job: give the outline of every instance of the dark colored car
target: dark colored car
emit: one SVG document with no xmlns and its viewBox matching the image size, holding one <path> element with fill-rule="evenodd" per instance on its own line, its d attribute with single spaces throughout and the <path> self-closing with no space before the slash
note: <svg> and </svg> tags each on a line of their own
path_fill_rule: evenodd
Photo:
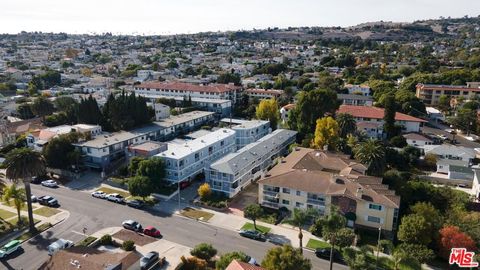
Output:
<svg viewBox="0 0 480 270">
<path fill-rule="evenodd" d="M 124 220 L 126 221 L 122 222 L 122 226 L 126 229 L 138 232 L 143 232 L 142 225 L 136 221 L 132 220 Z"/>
<path fill-rule="evenodd" d="M 330 260 L 330 249 L 326 249 L 322 248 L 320 249 L 316 249 L 315 252 L 316 256 L 323 259 Z M 335 249 L 333 255 L 333 259 L 336 263 L 337 262 L 343 263 L 343 259 L 340 253 L 336 250 Z"/>
<path fill-rule="evenodd" d="M 252 239 L 260 241 L 266 241 L 266 237 L 261 233 L 257 231 L 253 230 L 240 230 L 239 233 L 241 236 Z"/>
<path fill-rule="evenodd" d="M 144 205 L 144 203 L 142 201 L 135 199 L 131 200 L 127 200 L 126 203 L 129 206 L 133 208 L 135 208 L 139 209 L 143 207 Z"/>
<path fill-rule="evenodd" d="M 180 183 L 180 189 L 182 190 L 188 187 L 193 183 L 189 181 L 184 181 Z"/>
<path fill-rule="evenodd" d="M 44 180 L 40 177 L 35 176 L 31 178 L 33 179 L 32 180 L 31 183 L 34 184 L 39 184 Z"/>
<path fill-rule="evenodd" d="M 144 234 L 152 237 L 159 237 L 161 236 L 161 232 L 154 227 L 152 226 L 147 226 L 143 231 Z"/>
<path fill-rule="evenodd" d="M 140 260 L 140 269 L 145 270 L 143 269 L 148 269 L 152 266 L 158 261 L 159 257 L 159 253 L 154 251 L 153 251 L 144 255 Z"/>
<path fill-rule="evenodd" d="M 38 198 L 38 202 L 42 205 L 50 206 L 51 207 L 55 207 L 59 205 L 58 200 L 50 196 L 42 196 Z"/>
</svg>

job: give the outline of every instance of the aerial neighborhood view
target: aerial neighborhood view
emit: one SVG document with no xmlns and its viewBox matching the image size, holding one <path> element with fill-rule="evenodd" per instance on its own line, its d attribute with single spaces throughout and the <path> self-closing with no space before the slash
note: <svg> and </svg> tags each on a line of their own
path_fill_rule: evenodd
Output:
<svg viewBox="0 0 480 270">
<path fill-rule="evenodd" d="M 370 270 L 479 269 L 480 255 L 480 2 L 464 0 L 321 1 L 305 0 L 270 0 L 92 1 L 19 0 L 0 3 L 0 269 L 29 270 L 144 270 L 308 270 L 339 269 Z"/>
</svg>

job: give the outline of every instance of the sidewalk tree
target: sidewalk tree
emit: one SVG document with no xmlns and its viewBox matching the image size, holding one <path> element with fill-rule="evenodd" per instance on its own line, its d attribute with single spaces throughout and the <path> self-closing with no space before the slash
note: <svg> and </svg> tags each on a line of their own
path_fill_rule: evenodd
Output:
<svg viewBox="0 0 480 270">
<path fill-rule="evenodd" d="M 333 263 L 333 251 L 337 242 L 342 246 L 346 247 L 351 236 L 351 232 L 344 230 L 347 223 L 347 221 L 345 217 L 339 213 L 338 209 L 332 206 L 330 209 L 329 215 L 322 217 L 320 223 L 322 227 L 322 234 L 323 238 L 328 240 L 330 244 L 331 248 L 330 261 L 330 269 L 332 269 Z"/>
<path fill-rule="evenodd" d="M 465 248 L 469 251 L 477 251 L 477 247 L 475 242 L 470 236 L 463 232 L 456 226 L 445 226 L 440 230 L 439 249 L 439 253 L 442 258 L 448 259 L 452 248 L 460 247 Z"/>
<path fill-rule="evenodd" d="M 215 265 L 216 269 L 217 270 L 225 270 L 228 266 L 234 259 L 239 261 L 246 262 L 247 262 L 247 257 L 248 257 L 245 253 L 237 251 L 233 251 L 235 252 L 226 253 L 224 254 L 217 260 Z"/>
<path fill-rule="evenodd" d="M 399 270 L 400 264 L 404 261 L 408 260 L 409 258 L 409 254 L 405 250 L 396 248 L 398 249 L 395 249 L 392 254 L 393 270 Z"/>
<path fill-rule="evenodd" d="M 212 193 L 210 186 L 208 183 L 205 183 L 201 185 L 200 186 L 197 191 L 198 191 L 198 194 L 202 200 L 206 199 L 210 197 Z"/>
<path fill-rule="evenodd" d="M 352 248 L 345 248 L 342 253 L 344 259 L 347 264 L 350 268 L 352 270 L 361 270 L 372 269 L 372 268 L 368 261 L 368 254 L 365 249 L 360 249 L 360 251 L 358 251 Z M 332 269 L 332 266 L 330 266 L 330 269 Z"/>
<path fill-rule="evenodd" d="M 316 121 L 316 127 L 314 135 L 314 139 L 313 143 L 315 148 L 322 149 L 326 146 L 330 148 L 335 147 L 335 143 L 338 137 L 339 128 L 338 124 L 331 116 L 321 118 Z"/>
<path fill-rule="evenodd" d="M 256 220 L 261 217 L 262 217 L 263 213 L 263 210 L 259 204 L 250 204 L 244 208 L 244 217 L 252 220 L 253 221 L 255 230 L 257 230 L 256 224 Z"/>
<path fill-rule="evenodd" d="M 151 195 L 155 188 L 151 181 L 148 177 L 144 176 L 134 176 L 128 180 L 128 189 L 131 195 L 135 196 L 139 196 L 143 198 L 145 201 L 145 198 Z"/>
<path fill-rule="evenodd" d="M 139 162 L 138 164 L 137 175 L 141 176 L 145 176 L 149 178 L 154 186 L 160 186 L 165 183 L 164 182 L 165 172 L 165 167 L 164 162 L 161 158 L 157 157 L 153 157 Z"/>
<path fill-rule="evenodd" d="M 201 243 L 197 245 L 196 245 L 190 253 L 191 253 L 191 255 L 204 260 L 208 262 L 209 261 L 217 254 L 217 250 L 210 244 L 206 243 Z"/>
<path fill-rule="evenodd" d="M 25 190 L 25 189 L 16 187 L 16 184 L 13 184 L 9 186 L 5 186 L 3 189 L 3 194 L 2 199 L 7 205 L 11 205 L 13 200 L 13 205 L 14 205 L 17 211 L 18 217 L 18 226 L 21 227 L 22 225 L 21 212 L 20 214 L 21 209 L 25 204 L 26 199 Z"/>
<path fill-rule="evenodd" d="M 277 125 L 279 120 L 279 111 L 278 104 L 276 100 L 277 99 L 265 99 L 261 101 L 257 107 L 256 112 L 255 114 L 257 119 L 266 120 L 270 121 L 270 125 L 273 130 L 277 129 Z"/>
<path fill-rule="evenodd" d="M 315 216 L 318 214 L 314 210 L 310 209 L 304 209 L 294 208 L 290 218 L 288 220 L 289 223 L 299 229 L 299 235 L 298 233 L 300 251 L 303 255 L 303 236 L 302 227 L 306 225 L 308 221 L 309 221 Z"/>
<path fill-rule="evenodd" d="M 353 230 L 354 229 L 346 228 L 341 228 L 341 229 L 337 231 L 335 239 L 335 245 L 342 249 L 348 247 L 352 245 L 354 241 L 356 236 Z M 327 234 L 328 236 L 328 231 Z"/>
<path fill-rule="evenodd" d="M 264 269 L 268 270 L 308 270 L 312 269 L 311 263 L 309 259 L 304 258 L 300 249 L 296 249 L 289 245 L 285 245 L 281 247 L 275 247 L 269 250 L 265 256 L 261 264 Z"/>
<path fill-rule="evenodd" d="M 131 159 L 129 164 L 128 167 L 128 173 L 131 177 L 132 176 L 136 175 L 139 165 L 140 162 L 144 160 L 145 160 L 145 158 L 140 156 L 136 156 Z"/>
<path fill-rule="evenodd" d="M 35 231 L 31 198 L 31 191 L 30 182 L 33 176 L 40 176 L 45 174 L 45 160 L 41 154 L 32 150 L 28 148 L 17 148 L 9 152 L 4 163 L 6 170 L 6 177 L 14 181 L 14 183 L 18 183 L 19 180 L 23 181 L 25 188 L 27 203 L 29 222 L 29 227 L 31 232 Z"/>
</svg>

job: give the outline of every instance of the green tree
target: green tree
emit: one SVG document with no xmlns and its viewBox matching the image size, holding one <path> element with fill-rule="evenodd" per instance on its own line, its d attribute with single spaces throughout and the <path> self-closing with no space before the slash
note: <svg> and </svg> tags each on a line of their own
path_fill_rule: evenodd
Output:
<svg viewBox="0 0 480 270">
<path fill-rule="evenodd" d="M 347 138 L 348 134 L 354 134 L 356 130 L 356 122 L 354 118 L 351 114 L 341 113 L 336 116 L 336 120 L 338 124 L 339 130 L 339 136 L 342 138 Z"/>
<path fill-rule="evenodd" d="M 152 183 L 152 182 L 148 177 L 144 176 L 134 176 L 128 180 L 128 189 L 132 196 L 139 196 L 143 198 L 145 200 L 146 197 L 150 196 L 152 192 L 154 192 L 155 188 Z"/>
<path fill-rule="evenodd" d="M 241 85 L 241 78 L 239 74 L 235 73 L 231 73 L 227 72 L 228 73 L 223 73 L 219 75 L 217 79 L 217 83 L 224 84 L 234 83 L 236 85 Z"/>
<path fill-rule="evenodd" d="M 7 205 L 11 205 L 12 201 L 17 211 L 18 217 L 18 224 L 20 228 L 22 224 L 22 220 L 20 212 L 22 207 L 25 205 L 26 197 L 25 193 L 25 189 L 17 188 L 16 184 L 12 184 L 12 185 L 4 187 L 2 192 L 3 194 L 2 198 L 3 200 Z"/>
<path fill-rule="evenodd" d="M 439 109 L 441 111 L 445 113 L 449 111 L 450 109 L 450 99 L 449 97 L 445 95 L 441 95 L 439 98 L 439 100 L 437 106 Z"/>
<path fill-rule="evenodd" d="M 17 110 L 18 113 L 20 118 L 26 120 L 26 119 L 30 119 L 34 117 L 34 115 L 31 108 L 31 105 L 27 103 L 23 103 L 18 105 Z"/>
<path fill-rule="evenodd" d="M 417 244 L 428 245 L 432 240 L 433 235 L 431 230 L 430 232 L 430 225 L 424 217 L 416 214 L 405 215 L 401 220 L 401 223 L 397 235 L 398 239 L 406 243 L 413 244 Z"/>
<path fill-rule="evenodd" d="M 335 241 L 334 241 L 336 246 L 340 247 L 342 249 L 346 247 L 350 247 L 353 243 L 356 236 L 353 230 L 349 228 L 341 228 L 336 232 Z M 328 229 L 327 231 L 327 236 L 328 234 Z"/>
<path fill-rule="evenodd" d="M 197 245 L 190 251 L 191 255 L 199 258 L 204 260 L 208 262 L 209 261 L 217 254 L 217 250 L 210 244 L 206 243 L 201 243 Z"/>
<path fill-rule="evenodd" d="M 314 139 L 313 144 L 317 149 L 323 149 L 324 146 L 328 146 L 330 148 L 334 148 L 338 138 L 339 127 L 338 124 L 332 117 L 328 116 L 329 117 L 324 117 L 317 120 L 316 124 L 315 135 Z"/>
<path fill-rule="evenodd" d="M 421 264 L 427 263 L 435 258 L 435 255 L 433 251 L 424 245 L 413 243 L 414 244 L 403 243 L 399 245 L 398 244 L 397 248 L 406 252 L 414 259 Z"/>
<path fill-rule="evenodd" d="M 468 134 L 473 131 L 476 131 L 477 127 L 477 110 L 461 109 L 455 114 L 457 115 L 450 118 L 448 118 L 448 122 L 454 126 L 456 128 L 460 129 Z"/>
<path fill-rule="evenodd" d="M 263 213 L 263 210 L 260 205 L 255 203 L 256 204 L 251 204 L 245 207 L 244 210 L 244 217 L 252 220 L 254 224 L 254 228 L 257 230 L 256 224 L 256 220 L 261 217 L 262 217 Z"/>
<path fill-rule="evenodd" d="M 23 181 L 25 188 L 29 221 L 29 227 L 31 232 L 34 232 L 35 230 L 32 207 L 31 203 L 31 191 L 30 182 L 33 176 L 39 176 L 45 174 L 45 161 L 41 154 L 32 150 L 28 148 L 17 148 L 9 152 L 4 163 L 6 170 L 6 177 L 14 181 L 14 183 L 18 183 L 19 180 Z"/>
<path fill-rule="evenodd" d="M 256 112 L 256 118 L 259 119 L 266 120 L 270 121 L 270 124 L 272 129 L 276 129 L 278 124 L 279 118 L 279 111 L 278 104 L 276 100 L 277 99 L 265 99 L 261 101 L 257 107 Z"/>
<path fill-rule="evenodd" d="M 299 238 L 300 253 L 303 254 L 303 234 L 302 229 L 306 224 L 308 222 L 314 217 L 318 214 L 314 210 L 310 209 L 304 209 L 294 208 L 290 218 L 288 220 L 289 223 L 294 226 L 298 228 L 299 230 L 298 238 Z"/>
<path fill-rule="evenodd" d="M 140 156 L 136 156 L 131 159 L 129 164 L 128 167 L 128 172 L 130 176 L 132 176 L 136 175 L 139 165 L 140 162 L 146 159 Z"/>
<path fill-rule="evenodd" d="M 330 209 L 330 212 L 328 216 L 325 216 L 320 219 L 320 223 L 322 228 L 322 234 L 323 238 L 328 240 L 331 246 L 330 269 L 332 269 L 333 265 L 333 251 L 338 240 L 340 240 L 338 243 L 345 246 L 347 244 L 350 237 L 350 232 L 343 230 L 345 228 L 347 221 L 345 217 L 339 213 L 338 209 L 332 206 Z"/>
<path fill-rule="evenodd" d="M 302 253 L 300 249 L 296 249 L 289 245 L 285 245 L 281 247 L 275 247 L 269 250 L 265 256 L 261 264 L 264 269 L 268 270 L 309 270 L 312 268 L 310 260 L 303 257 Z"/>
<path fill-rule="evenodd" d="M 54 106 L 52 102 L 45 97 L 41 96 L 35 99 L 31 105 L 32 112 L 38 116 L 42 117 L 44 119 L 46 115 L 51 115 L 54 111 Z"/>
<path fill-rule="evenodd" d="M 383 121 L 384 119 L 384 123 L 383 127 L 388 139 L 390 139 L 395 136 L 397 135 L 397 130 L 395 126 L 395 118 L 396 110 L 395 97 L 392 95 L 388 95 L 385 99 L 385 103 L 384 116 Z"/>
<path fill-rule="evenodd" d="M 179 270 L 209 270 L 208 266 L 207 261 L 201 259 L 196 257 L 193 257 L 185 258 L 185 256 L 181 256 L 182 265 L 180 269 L 179 267 Z"/>
<path fill-rule="evenodd" d="M 81 123 L 96 125 L 101 124 L 103 120 L 103 116 L 95 98 L 94 99 L 91 95 L 85 99 L 83 97 L 78 105 L 78 112 L 82 112 L 78 114 L 78 122 Z"/>
<path fill-rule="evenodd" d="M 359 143 L 354 149 L 355 157 L 358 161 L 366 165 L 368 169 L 368 173 L 375 176 L 381 176 L 385 168 L 385 162 L 386 164 L 385 155 L 385 148 L 381 142 L 377 140 L 373 139 L 369 139 L 364 142 Z"/>
<path fill-rule="evenodd" d="M 66 169 L 71 165 L 76 165 L 76 160 L 69 159 L 68 157 L 72 157 L 71 153 L 75 151 L 75 147 L 71 143 L 77 142 L 80 134 L 74 133 L 62 135 L 56 138 L 51 139 L 49 143 L 44 147 L 42 153 L 44 156 L 48 166 L 53 168 Z"/>
<path fill-rule="evenodd" d="M 165 171 L 165 165 L 162 159 L 157 157 L 153 157 L 146 160 L 141 161 L 138 165 L 137 175 L 141 176 L 145 176 L 149 178 L 154 186 L 157 187 L 162 186 L 164 183 Z"/>
<path fill-rule="evenodd" d="M 248 257 L 245 253 L 236 251 L 224 254 L 217 260 L 215 265 L 216 269 L 217 270 L 225 270 L 228 266 L 233 260 L 238 260 L 243 262 L 247 262 L 247 257 Z"/>
<path fill-rule="evenodd" d="M 366 250 L 364 249 L 359 250 L 361 251 L 356 251 L 355 249 L 351 248 L 345 248 L 343 251 L 343 257 L 350 269 L 355 270 L 368 270 L 373 269 L 372 265 L 368 262 L 368 254 Z M 332 269 L 331 266 L 330 269 Z"/>
<path fill-rule="evenodd" d="M 298 101 L 294 109 L 289 112 L 288 127 L 299 132 L 299 139 L 304 139 L 309 134 L 314 134 L 317 119 L 324 117 L 326 113 L 333 114 L 338 107 L 337 100 L 337 96 L 335 92 L 327 90 L 314 90 L 307 92 L 300 92 L 297 96 Z"/>
<path fill-rule="evenodd" d="M 58 111 L 65 111 L 73 106 L 75 106 L 78 104 L 76 100 L 71 97 L 65 96 L 60 96 L 55 99 L 54 104 Z"/>
</svg>

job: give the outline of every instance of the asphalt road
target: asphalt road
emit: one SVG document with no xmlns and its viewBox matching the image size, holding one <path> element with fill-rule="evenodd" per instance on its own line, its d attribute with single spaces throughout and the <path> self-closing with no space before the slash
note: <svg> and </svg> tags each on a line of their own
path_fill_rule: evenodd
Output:
<svg viewBox="0 0 480 270">
<path fill-rule="evenodd" d="M 240 237 L 236 232 L 215 227 L 192 220 L 164 213 L 152 213 L 109 202 L 101 199 L 92 198 L 89 193 L 71 190 L 63 187 L 52 189 L 32 185 L 32 193 L 37 196 L 46 195 L 51 195 L 57 198 L 62 208 L 70 212 L 69 218 L 49 230 L 22 244 L 24 252 L 6 260 L 0 261 L 0 269 L 36 269 L 49 258 L 45 247 L 60 238 L 68 239 L 76 242 L 81 240 L 85 237 L 82 233 L 82 228 L 87 228 L 88 235 L 106 227 L 121 226 L 121 222 L 126 219 L 134 219 L 138 221 L 144 226 L 152 225 L 158 228 L 166 240 L 192 247 L 201 242 L 207 242 L 212 244 L 222 253 L 238 250 L 244 252 L 260 261 L 262 260 L 267 250 L 275 246 L 271 243 L 265 242 L 260 242 Z M 311 260 L 313 269 L 328 269 L 328 261 L 317 258 L 312 252 L 305 250 L 304 255 Z M 333 269 L 349 269 L 346 266 L 335 264 Z"/>
<path fill-rule="evenodd" d="M 424 126 L 421 129 L 423 133 L 431 133 L 437 135 L 445 135 L 449 140 L 453 140 L 453 135 L 446 131 L 442 129 Z M 455 138 L 456 144 L 454 145 L 460 146 L 464 146 L 470 148 L 479 148 L 480 144 L 476 142 L 470 141 L 466 139 L 459 135 L 456 135 Z"/>
</svg>

